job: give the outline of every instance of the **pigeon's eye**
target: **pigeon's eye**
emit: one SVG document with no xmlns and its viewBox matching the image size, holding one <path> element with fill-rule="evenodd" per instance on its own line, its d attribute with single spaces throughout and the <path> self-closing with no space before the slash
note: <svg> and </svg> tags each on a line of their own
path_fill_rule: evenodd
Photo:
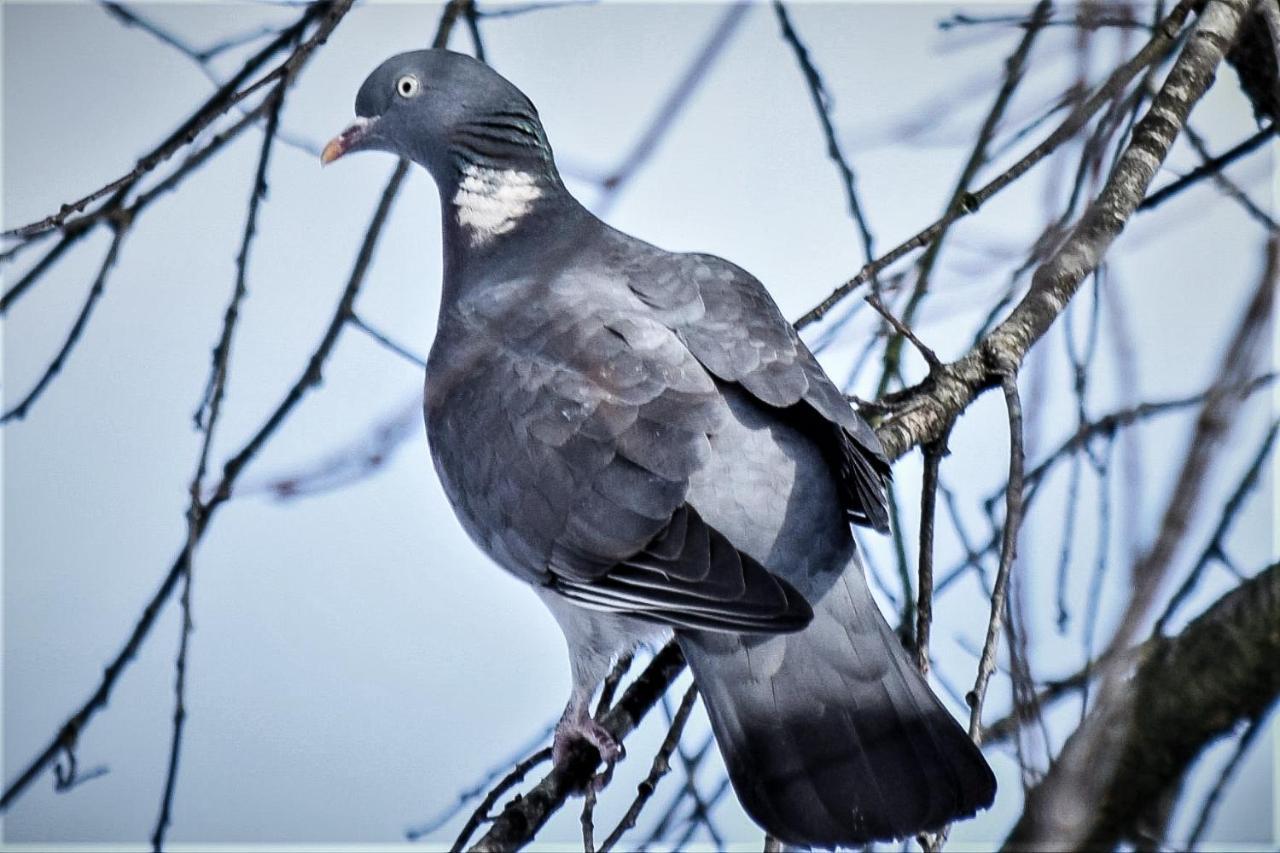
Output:
<svg viewBox="0 0 1280 853">
<path fill-rule="evenodd" d="M 419 94 L 421 87 L 419 80 L 411 74 L 407 74 L 400 77 L 396 83 L 396 90 L 399 95 L 405 98 L 411 98 Z"/>
</svg>

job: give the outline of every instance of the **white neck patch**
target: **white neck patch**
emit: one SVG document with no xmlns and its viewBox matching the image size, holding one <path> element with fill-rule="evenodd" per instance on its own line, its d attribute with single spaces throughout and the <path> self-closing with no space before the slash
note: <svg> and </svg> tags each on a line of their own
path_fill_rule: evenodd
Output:
<svg viewBox="0 0 1280 853">
<path fill-rule="evenodd" d="M 453 199 L 459 224 L 468 231 L 471 247 L 477 247 L 489 242 L 492 238 L 512 230 L 520 219 L 530 211 L 534 201 L 544 195 L 533 174 L 511 169 L 502 170 L 468 165 L 464 169 L 463 178 Z"/>
</svg>

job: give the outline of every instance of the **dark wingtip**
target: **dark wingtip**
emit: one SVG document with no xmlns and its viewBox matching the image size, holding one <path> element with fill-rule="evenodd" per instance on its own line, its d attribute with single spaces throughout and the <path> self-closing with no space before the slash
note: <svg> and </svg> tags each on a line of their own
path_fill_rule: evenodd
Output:
<svg viewBox="0 0 1280 853">
<path fill-rule="evenodd" d="M 779 624 L 789 627 L 794 631 L 802 630 L 812 622 L 814 615 L 812 607 L 805 597 L 789 582 L 777 575 L 771 575 L 782 590 L 786 598 L 786 608 L 784 612 L 779 618 Z"/>
</svg>

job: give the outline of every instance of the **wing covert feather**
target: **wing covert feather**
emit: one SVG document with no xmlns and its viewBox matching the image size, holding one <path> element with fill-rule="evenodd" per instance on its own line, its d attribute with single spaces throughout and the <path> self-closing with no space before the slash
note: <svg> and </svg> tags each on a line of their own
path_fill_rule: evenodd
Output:
<svg viewBox="0 0 1280 853">
<path fill-rule="evenodd" d="M 652 253 L 618 257 L 632 291 L 674 329 L 696 359 L 720 380 L 737 383 L 761 401 L 793 416 L 824 450 L 839 477 L 850 521 L 887 531 L 888 518 L 885 488 L 891 468 L 874 431 L 858 416 L 783 315 L 763 285 L 749 273 L 721 258 L 703 254 L 673 254 L 654 249 Z"/>
<path fill-rule="evenodd" d="M 800 629 L 812 618 L 809 606 L 794 588 L 739 551 L 686 503 L 690 477 L 706 463 L 711 451 L 710 438 L 729 415 L 715 379 L 672 329 L 636 310 L 554 311 L 528 300 L 501 323 L 520 332 L 478 345 L 454 389 L 435 389 L 428 397 L 429 434 L 444 438 L 441 447 L 471 447 L 467 455 L 436 460 L 469 531 L 514 572 L 585 606 L 623 612 L 661 623 L 710 630 L 775 633 Z M 476 453 L 475 431 L 486 434 L 491 445 Z"/>
</svg>

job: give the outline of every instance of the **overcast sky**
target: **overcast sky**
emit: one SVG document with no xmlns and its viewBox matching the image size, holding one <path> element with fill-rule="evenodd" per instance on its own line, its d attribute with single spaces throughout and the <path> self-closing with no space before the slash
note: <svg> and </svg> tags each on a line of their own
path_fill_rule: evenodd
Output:
<svg viewBox="0 0 1280 853">
<path fill-rule="evenodd" d="M 378 475 L 328 494 L 281 503 L 259 493 L 230 502 L 196 555 L 186 737 L 171 838 L 180 842 L 397 842 L 560 714 L 569 685 L 562 636 L 528 589 L 493 567 L 463 535 L 436 479 L 417 423 L 412 437 Z M 230 288 L 260 136 L 251 132 L 137 222 L 90 327 L 63 372 L 26 419 L 3 430 L 3 776 L 10 781 L 95 686 L 182 542 L 187 488 L 199 442 L 190 426 Z M 865 261 L 799 71 L 768 7 L 753 8 L 648 165 L 609 210 L 610 223 L 666 248 L 720 253 L 758 275 L 794 319 Z M 957 7 L 931 4 L 799 3 L 792 14 L 832 92 L 835 118 L 881 250 L 912 234 L 941 212 L 1019 32 L 1009 29 L 941 32 L 935 24 Z M 185 57 L 89 4 L 3 4 L 3 212 L 5 227 L 27 222 L 117 175 L 179 122 L 212 85 Z M 383 155 L 354 156 L 322 172 L 313 154 L 282 144 L 273 157 L 215 459 L 237 450 L 298 374 L 332 311 L 393 160 Z M 620 162 L 726 8 L 717 4 L 606 3 L 483 22 L 490 62 L 534 99 L 567 175 L 599 174 Z M 1098 414 L 1129 398 L 1161 399 L 1202 389 L 1259 268 L 1260 229 L 1207 185 L 1132 223 L 1112 256 L 1109 285 L 1126 305 L 1141 369 L 1135 389 L 1101 369 L 1090 403 Z M 146 841 L 155 820 L 167 757 L 179 613 L 171 607 L 77 748 L 82 770 L 105 764 L 111 772 L 61 796 L 44 777 L 4 819 L 6 842 Z M 314 392 L 245 475 L 248 484 L 303 470 L 402 412 L 422 387 L 420 371 L 349 328 Z M 1052 169 L 1042 168 L 957 227 L 917 331 L 947 359 L 962 352 L 1020 255 L 1041 228 Z M 359 83 L 388 54 L 424 46 L 436 27 L 439 6 L 379 3 L 352 11 L 292 89 L 282 120 L 288 135 L 318 145 L 348 123 Z M 439 208 L 431 178 L 416 169 L 399 198 L 357 307 L 361 315 L 420 354 L 429 349 L 439 293 Z M 95 233 L 6 317 L 2 372 L 6 407 L 28 390 L 62 341 L 107 246 Z M 1276 835 L 1273 738 L 1262 738 L 1228 792 L 1212 834 L 1220 842 L 1267 845 Z M 959 425 L 944 472 L 974 503 L 1004 478 L 1002 404 L 989 396 Z M 986 602 L 972 577 L 938 605 L 937 666 L 964 689 L 986 622 Z M 263 5 L 157 4 L 137 8 L 199 46 L 295 12 Z M 1124 535 L 1145 542 L 1187 434 L 1183 420 L 1141 432 L 1149 501 L 1115 511 L 1143 528 Z M 1026 120 L 1072 73 L 1070 30 L 1046 31 L 1035 49 L 1040 69 L 1020 90 L 1010 114 Z M 1193 119 L 1218 151 L 1256 128 L 1228 70 Z M 1038 548 L 1063 485 L 1055 482 L 1022 540 L 1027 601 L 1050 606 L 1057 546 Z M 989 751 L 1003 787 L 994 809 L 954 833 L 980 847 L 1002 837 L 1020 810 L 1021 787 L 1011 755 Z M 1275 553 L 1271 473 L 1234 531 L 1233 554 L 1251 568 Z M 596 814 L 605 828 L 623 811 L 663 731 L 647 725 Z M 1269 400 L 1255 400 L 1236 439 L 1244 449 L 1210 485 L 1219 502 L 1266 422 Z M 821 353 L 832 375 L 843 380 L 872 326 L 861 316 Z M 1033 653 L 1046 678 L 1078 666 L 1079 646 L 1044 630 Z M 1075 425 L 1070 401 L 1048 399 L 1032 413 L 1045 449 Z M 760 833 L 729 799 L 715 813 L 728 839 L 757 850 Z M 1260 154 L 1232 174 L 1269 208 L 1270 155 Z M 919 465 L 913 456 L 896 467 L 912 541 Z M 1137 46 L 1109 33 L 1097 41 L 1095 79 Z M 578 808 L 566 808 L 542 838 L 577 843 Z M 1046 381 L 1064 383 L 1061 328 L 1043 343 L 1055 356 Z M 1215 751 L 1192 787 L 1201 791 L 1226 753 Z M 879 565 L 889 567 L 888 542 L 865 536 Z M 1108 589 L 1102 627 L 1120 599 L 1119 572 Z M 1196 601 L 1208 604 L 1231 580 L 1216 577 Z M 1007 688 L 996 679 L 990 712 L 1007 708 Z M 448 844 L 469 810 L 429 839 Z M 1159 182 L 1194 165 L 1182 151 Z M 1055 732 L 1071 729 L 1075 706 L 1054 717 Z M 570 181 L 588 205 L 599 197 L 590 183 Z M 699 711 L 688 741 L 697 744 L 707 728 Z M 1081 514 L 1081 535 L 1091 542 L 1093 513 Z M 717 764 L 698 777 L 710 789 L 721 771 Z M 870 397 L 874 370 L 852 387 Z M 462 27 L 451 44 L 470 48 Z"/>
</svg>

